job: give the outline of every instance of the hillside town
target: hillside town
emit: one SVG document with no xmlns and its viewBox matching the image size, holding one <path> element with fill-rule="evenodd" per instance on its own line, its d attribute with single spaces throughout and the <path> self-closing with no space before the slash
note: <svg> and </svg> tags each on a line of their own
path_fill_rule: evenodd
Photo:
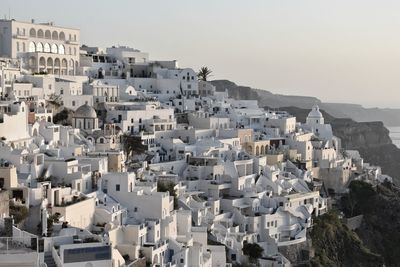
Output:
<svg viewBox="0 0 400 267">
<path fill-rule="evenodd" d="M 221 267 L 252 263 L 261 266 L 287 267 L 293 264 L 282 252 L 284 248 L 305 243 L 316 218 L 335 206 L 335 196 L 347 192 L 351 180 L 360 180 L 375 184 L 393 180 L 377 167 L 364 162 L 358 151 L 344 149 L 317 105 L 311 109 L 305 121 L 299 121 L 289 113 L 281 110 L 267 110 L 258 106 L 257 100 L 241 100 L 230 98 L 227 91 L 218 91 L 207 79 L 210 71 L 207 67 L 197 70 L 179 67 L 178 62 L 152 59 L 149 54 L 127 46 L 98 47 L 81 44 L 80 30 L 48 23 L 26 22 L 1 19 L 0 27 L 0 266 L 30 266 L 65 267 L 114 266 Z"/>
</svg>

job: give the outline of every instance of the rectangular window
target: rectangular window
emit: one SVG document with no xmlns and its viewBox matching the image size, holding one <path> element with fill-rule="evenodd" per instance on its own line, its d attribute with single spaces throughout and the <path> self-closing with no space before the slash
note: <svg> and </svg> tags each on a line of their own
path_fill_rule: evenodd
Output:
<svg viewBox="0 0 400 267">
<path fill-rule="evenodd" d="M 116 184 L 116 191 L 120 191 L 120 184 Z"/>
</svg>

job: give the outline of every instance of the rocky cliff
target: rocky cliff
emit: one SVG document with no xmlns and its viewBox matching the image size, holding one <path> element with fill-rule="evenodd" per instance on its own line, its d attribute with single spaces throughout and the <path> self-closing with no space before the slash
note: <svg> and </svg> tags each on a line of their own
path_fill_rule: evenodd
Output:
<svg viewBox="0 0 400 267">
<path fill-rule="evenodd" d="M 321 103 L 321 101 L 315 97 L 299 96 L 290 96 L 286 95 L 274 94 L 268 91 L 259 89 L 255 89 L 250 87 L 244 86 L 239 86 L 232 82 L 227 80 L 215 80 L 210 82 L 216 87 L 217 91 L 223 91 L 227 90 L 230 97 L 237 99 L 258 100 L 260 106 L 268 106 L 272 108 L 278 108 L 286 106 L 293 106 L 306 108 L 306 107 L 310 108 L 316 103 Z"/>
<path fill-rule="evenodd" d="M 389 183 L 382 184 L 374 187 L 364 182 L 358 181 L 353 181 L 350 185 L 350 193 L 342 198 L 342 209 L 346 216 L 351 216 L 363 214 L 363 220 L 360 227 L 355 231 L 366 247 L 382 256 L 386 266 L 400 266 L 400 247 L 398 243 L 400 239 L 400 192 L 399 188 Z"/>
</svg>

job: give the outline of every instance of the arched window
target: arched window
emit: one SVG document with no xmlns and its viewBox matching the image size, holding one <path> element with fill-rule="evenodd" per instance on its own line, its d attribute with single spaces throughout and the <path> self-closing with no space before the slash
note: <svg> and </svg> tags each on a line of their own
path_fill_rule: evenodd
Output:
<svg viewBox="0 0 400 267">
<path fill-rule="evenodd" d="M 45 67 L 46 63 L 46 61 L 44 57 L 40 57 L 39 64 L 41 67 Z"/>
<path fill-rule="evenodd" d="M 29 33 L 30 37 L 36 37 L 36 33 L 35 29 L 31 28 L 30 31 L 30 35 Z"/>
<path fill-rule="evenodd" d="M 59 40 L 65 40 L 65 33 L 64 32 L 60 32 L 59 36 Z"/>
<path fill-rule="evenodd" d="M 46 30 L 45 33 L 45 38 L 47 39 L 51 39 L 51 32 L 48 30 Z"/>
<path fill-rule="evenodd" d="M 49 57 L 47 60 L 47 68 L 53 68 L 53 59 Z"/>
<path fill-rule="evenodd" d="M 58 52 L 60 54 L 65 54 L 65 49 L 64 45 L 60 44 L 62 45 L 59 45 Z"/>
<path fill-rule="evenodd" d="M 58 53 L 58 48 L 56 44 L 52 44 L 51 47 L 51 53 Z"/>
<path fill-rule="evenodd" d="M 43 38 L 44 36 L 43 30 L 39 29 L 37 33 L 37 37 L 39 38 Z"/>
<path fill-rule="evenodd" d="M 50 47 L 49 43 L 46 43 L 45 42 L 43 51 L 47 53 L 48 53 L 52 52 L 50 51 Z"/>
<path fill-rule="evenodd" d="M 29 52 L 36 52 L 36 46 L 34 42 L 30 42 L 29 45 Z"/>
<path fill-rule="evenodd" d="M 77 51 L 75 47 L 74 50 L 74 55 L 76 55 Z"/>
<path fill-rule="evenodd" d="M 58 68 L 60 68 L 61 64 L 60 59 L 58 58 L 56 58 L 54 62 L 54 66 Z"/>
<path fill-rule="evenodd" d="M 41 42 L 37 43 L 36 47 L 36 51 L 39 52 L 43 52 L 43 46 Z"/>
<path fill-rule="evenodd" d="M 23 52 L 26 52 L 26 45 L 27 44 L 23 43 Z"/>
<path fill-rule="evenodd" d="M 58 40 L 58 33 L 55 31 L 53 31 L 52 36 L 53 41 L 54 40 Z"/>
</svg>

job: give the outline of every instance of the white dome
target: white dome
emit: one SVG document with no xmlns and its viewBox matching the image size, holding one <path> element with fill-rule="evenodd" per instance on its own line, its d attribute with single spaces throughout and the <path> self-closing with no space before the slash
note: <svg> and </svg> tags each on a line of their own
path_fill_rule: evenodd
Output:
<svg viewBox="0 0 400 267">
<path fill-rule="evenodd" d="M 75 111 L 74 116 L 74 117 L 81 118 L 97 118 L 97 116 L 96 112 L 93 107 L 89 106 L 87 103 L 81 106 Z"/>
<path fill-rule="evenodd" d="M 312 109 L 308 115 L 308 118 L 313 118 L 317 119 L 318 117 L 318 119 L 323 118 L 323 116 L 319 109 L 318 105 L 314 105 Z"/>
</svg>

